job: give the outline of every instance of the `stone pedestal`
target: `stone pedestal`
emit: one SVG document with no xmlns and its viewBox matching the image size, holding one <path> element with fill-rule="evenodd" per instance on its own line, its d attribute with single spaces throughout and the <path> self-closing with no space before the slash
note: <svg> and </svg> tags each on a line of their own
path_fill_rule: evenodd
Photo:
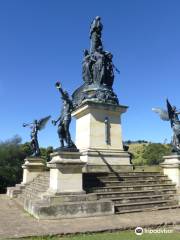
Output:
<svg viewBox="0 0 180 240">
<path fill-rule="evenodd" d="M 165 156 L 163 157 L 164 161 L 165 162 L 161 163 L 161 166 L 163 169 L 164 174 L 168 176 L 172 181 L 172 182 L 176 184 L 177 189 L 180 189 L 180 155 L 175 154 L 173 155 Z"/>
<path fill-rule="evenodd" d="M 82 178 L 82 169 L 85 163 L 80 160 L 80 154 L 78 150 L 78 152 L 58 151 L 60 152 L 55 152 L 51 154 L 52 159 L 47 165 L 50 169 L 50 179 L 49 188 L 48 192 L 53 194 L 76 193 L 84 193 L 83 189 Z"/>
<path fill-rule="evenodd" d="M 121 114 L 127 111 L 127 106 L 115 105 L 107 104 L 89 101 L 85 101 L 79 108 L 75 110 L 72 114 L 76 119 L 76 146 L 80 149 L 81 155 L 81 160 L 87 163 L 86 167 L 94 167 L 99 165 L 98 170 L 106 171 L 110 167 L 115 166 L 113 167 L 122 166 L 127 167 L 127 171 L 131 169 L 130 158 L 129 153 L 123 150 L 122 136 L 121 121 Z"/>
<path fill-rule="evenodd" d="M 28 157 L 25 159 L 25 163 L 22 165 L 23 171 L 23 179 L 22 184 L 25 184 L 29 182 L 33 181 L 34 177 L 35 178 L 45 170 L 44 160 L 42 158 L 38 157 Z"/>
</svg>

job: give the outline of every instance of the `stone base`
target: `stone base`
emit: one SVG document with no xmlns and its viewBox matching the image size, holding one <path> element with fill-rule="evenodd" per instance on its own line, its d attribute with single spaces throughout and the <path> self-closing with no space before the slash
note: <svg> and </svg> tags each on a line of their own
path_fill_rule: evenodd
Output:
<svg viewBox="0 0 180 240">
<path fill-rule="evenodd" d="M 129 165 L 112 165 L 108 166 L 102 165 L 89 165 L 87 163 L 83 169 L 83 173 L 91 173 L 102 172 L 106 173 L 121 172 L 126 172 L 133 171 L 133 166 L 131 165 L 127 166 Z"/>
<path fill-rule="evenodd" d="M 83 163 L 80 159 L 80 153 L 78 152 L 58 151 L 60 152 L 55 152 L 51 154 L 52 159 L 47 165 L 50 169 L 50 183 L 48 192 L 51 193 L 55 194 L 64 193 L 69 193 L 74 192 L 81 193 L 83 192 L 82 175 L 82 169 L 85 163 Z"/>
<path fill-rule="evenodd" d="M 25 187 L 25 185 L 23 184 L 16 184 L 16 186 L 14 187 L 8 187 L 7 190 L 7 194 L 6 192 L 7 196 L 9 196 L 11 198 L 17 198 L 18 195 L 22 193 L 22 191 Z"/>
<path fill-rule="evenodd" d="M 28 157 L 25 159 L 25 163 L 22 165 L 23 171 L 23 179 L 22 184 L 27 184 L 29 182 L 33 181 L 34 177 L 35 178 L 45 170 L 45 168 L 44 159 L 37 157 Z"/>
<path fill-rule="evenodd" d="M 76 119 L 76 145 L 80 151 L 84 150 L 93 149 L 105 149 L 110 150 L 118 149 L 123 150 L 122 137 L 121 121 L 120 120 L 121 114 L 127 110 L 127 106 L 105 104 L 90 102 L 86 102 L 86 103 L 74 111 L 72 114 Z M 106 119 L 108 121 L 107 126 L 105 123 Z"/>
<path fill-rule="evenodd" d="M 177 188 L 180 188 L 180 155 L 174 154 L 175 155 L 164 156 L 163 158 L 165 161 L 164 162 L 160 164 L 163 169 L 164 174 L 169 176 L 168 177 L 173 181 L 171 182 L 175 183 Z"/>
<path fill-rule="evenodd" d="M 81 153 L 81 159 L 82 161 L 87 163 L 83 169 L 83 172 L 88 172 L 92 171 L 92 172 L 96 171 L 107 172 L 123 170 L 124 171 L 128 171 L 133 170 L 133 167 L 130 162 L 130 155 L 129 153 L 122 150 L 114 149 L 115 150 L 109 149 L 98 149 L 100 150 L 94 149 L 90 149 L 86 150 L 82 150 Z"/>
<path fill-rule="evenodd" d="M 127 110 L 127 106 L 119 105 L 115 105 L 104 103 L 90 101 L 86 101 L 71 114 L 76 118 L 76 145 L 80 150 L 81 156 L 81 160 L 87 163 L 87 166 L 95 165 L 104 166 L 104 169 L 108 169 L 109 166 L 119 166 L 117 165 L 125 166 L 129 166 L 129 169 L 131 169 L 130 165 L 130 154 L 123 149 L 122 137 L 121 120 L 121 115 Z"/>
<path fill-rule="evenodd" d="M 26 210 L 36 218 L 39 219 L 56 219 L 73 218 L 84 217 L 101 216 L 110 215 L 114 214 L 114 203 L 108 200 L 90 201 L 82 201 L 70 202 L 61 202 L 63 198 L 58 199 L 58 197 L 57 196 L 55 201 L 56 202 L 50 204 L 47 202 L 41 201 L 37 202 L 33 202 L 33 200 L 26 200 L 24 205 L 25 209 Z M 76 196 L 74 200 L 78 200 L 78 196 Z"/>
</svg>

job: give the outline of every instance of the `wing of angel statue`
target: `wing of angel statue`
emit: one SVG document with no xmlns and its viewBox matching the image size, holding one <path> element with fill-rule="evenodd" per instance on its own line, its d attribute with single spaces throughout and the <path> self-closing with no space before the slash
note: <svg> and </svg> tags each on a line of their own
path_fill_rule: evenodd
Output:
<svg viewBox="0 0 180 240">
<path fill-rule="evenodd" d="M 41 118 L 38 122 L 38 124 L 39 128 L 38 126 L 39 130 L 40 130 L 44 129 L 47 123 L 51 117 L 50 115 L 44 118 Z"/>
<path fill-rule="evenodd" d="M 169 120 L 169 115 L 167 111 L 163 109 L 159 108 L 152 108 L 152 111 L 158 114 L 161 119 L 165 121 L 169 121 L 170 119 Z"/>
</svg>

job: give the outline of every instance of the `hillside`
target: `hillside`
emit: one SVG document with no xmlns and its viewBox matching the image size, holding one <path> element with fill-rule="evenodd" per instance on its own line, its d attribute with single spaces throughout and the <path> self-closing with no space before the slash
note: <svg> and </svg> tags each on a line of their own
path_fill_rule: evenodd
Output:
<svg viewBox="0 0 180 240">
<path fill-rule="evenodd" d="M 133 144 L 129 144 L 129 152 L 132 153 L 133 157 L 132 162 L 134 165 L 157 165 L 163 161 L 163 159 L 162 157 L 171 153 L 171 147 L 169 144 L 153 143 L 131 143 Z"/>
</svg>

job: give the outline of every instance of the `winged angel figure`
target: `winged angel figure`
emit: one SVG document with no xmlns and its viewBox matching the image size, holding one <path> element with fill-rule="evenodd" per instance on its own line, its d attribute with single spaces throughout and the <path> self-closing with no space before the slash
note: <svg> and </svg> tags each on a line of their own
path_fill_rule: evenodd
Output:
<svg viewBox="0 0 180 240">
<path fill-rule="evenodd" d="M 39 131 L 45 128 L 46 124 L 50 118 L 52 116 L 48 116 L 44 118 L 42 118 L 39 120 L 35 120 L 31 123 L 25 123 L 24 122 L 23 127 L 30 127 L 31 131 L 30 138 L 31 136 L 31 147 L 33 152 L 33 156 L 40 156 L 40 150 L 38 140 L 38 131 Z"/>
<path fill-rule="evenodd" d="M 170 124 L 173 131 L 173 136 L 172 143 L 173 147 L 172 151 L 177 153 L 180 154 L 180 121 L 178 116 L 180 113 L 180 112 L 178 112 L 175 106 L 172 106 L 168 100 L 167 98 L 166 102 L 167 106 L 167 110 L 166 110 L 159 108 L 152 108 L 152 112 L 153 111 L 158 114 L 159 114 L 160 118 L 165 121 L 170 121 Z"/>
</svg>

